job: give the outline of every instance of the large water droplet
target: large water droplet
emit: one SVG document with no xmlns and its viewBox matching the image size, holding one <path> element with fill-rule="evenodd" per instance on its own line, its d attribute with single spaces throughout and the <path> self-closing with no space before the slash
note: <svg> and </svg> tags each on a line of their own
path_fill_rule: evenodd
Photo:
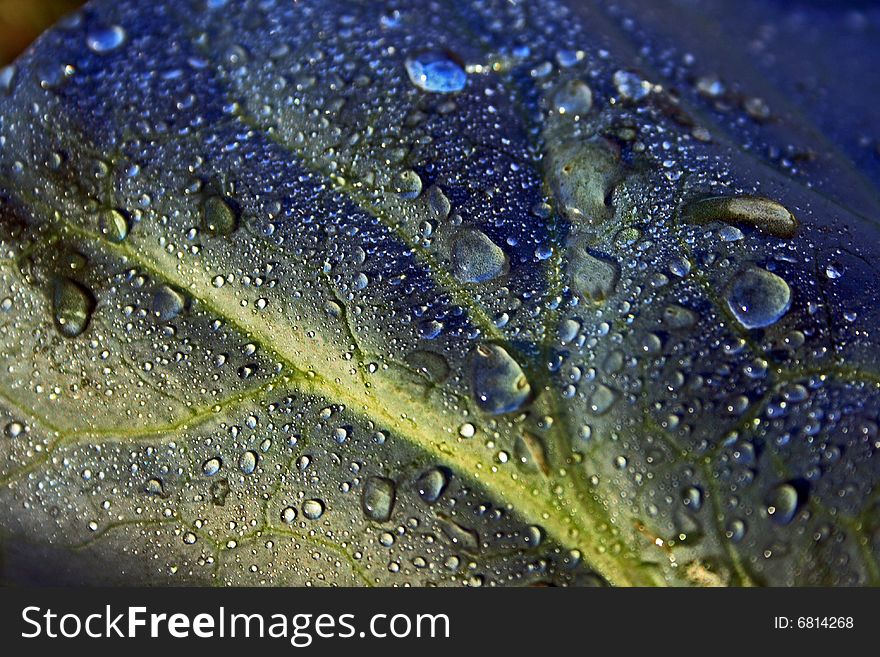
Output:
<svg viewBox="0 0 880 657">
<path fill-rule="evenodd" d="M 386 522 L 390 517 L 394 506 L 396 495 L 396 485 L 391 479 L 380 477 L 370 477 L 365 483 L 362 496 L 362 508 L 366 518 L 378 522 Z"/>
<path fill-rule="evenodd" d="M 126 217 L 119 211 L 115 209 L 108 209 L 101 212 L 99 218 L 99 223 L 101 234 L 107 239 L 116 243 L 121 242 L 126 238 L 129 229 Z"/>
<path fill-rule="evenodd" d="M 206 230 L 211 234 L 217 236 L 227 235 L 233 232 L 236 228 L 238 224 L 238 213 L 231 203 L 221 196 L 216 195 L 207 197 L 202 205 L 203 224 Z"/>
<path fill-rule="evenodd" d="M 453 274 L 458 280 L 468 283 L 479 283 L 488 281 L 504 273 L 507 267 L 507 258 L 503 250 L 498 246 L 484 233 L 477 229 L 469 228 L 461 231 L 457 234 L 452 245 Z"/>
<path fill-rule="evenodd" d="M 424 91 L 438 93 L 448 93 L 460 91 L 464 88 L 467 80 L 467 75 L 463 67 L 448 55 L 440 52 L 427 52 L 406 60 L 405 67 L 410 80 L 415 86 Z"/>
<path fill-rule="evenodd" d="M 395 174 L 392 181 L 393 190 L 400 196 L 405 199 L 415 199 L 421 194 L 423 183 L 418 173 L 410 169 L 406 169 Z"/>
<path fill-rule="evenodd" d="M 152 305 L 153 315 L 161 322 L 166 322 L 171 320 L 178 316 L 185 307 L 186 303 L 185 297 L 178 291 L 167 285 L 162 285 L 155 290 Z"/>
<path fill-rule="evenodd" d="M 256 452 L 248 450 L 242 454 L 239 461 L 239 467 L 244 474 L 252 474 L 256 467 L 258 460 L 258 456 Z"/>
<path fill-rule="evenodd" d="M 578 79 L 574 79 L 566 83 L 556 91 L 553 97 L 553 107 L 558 113 L 573 116 L 581 116 L 586 114 L 591 109 L 593 101 L 592 91 L 586 83 Z"/>
<path fill-rule="evenodd" d="M 420 497 L 425 501 L 432 504 L 438 500 L 445 490 L 448 484 L 449 476 L 446 470 L 442 468 L 435 467 L 424 472 L 419 478 L 417 482 L 417 489 Z"/>
<path fill-rule="evenodd" d="M 88 48 L 94 52 L 100 54 L 104 54 L 112 51 L 123 45 L 126 39 L 126 31 L 121 27 L 115 26 L 96 29 L 89 33 L 86 40 Z"/>
<path fill-rule="evenodd" d="M 304 502 L 302 508 L 304 516 L 310 520 L 317 520 L 323 515 L 325 508 L 323 501 L 318 499 L 309 499 Z"/>
<path fill-rule="evenodd" d="M 471 379 L 473 395 L 480 410 L 493 415 L 508 413 L 518 410 L 529 398 L 531 390 L 530 385 L 520 366 L 505 349 L 497 345 L 488 344 L 476 347 L 471 353 Z"/>
<path fill-rule="evenodd" d="M 220 458 L 216 457 L 207 460 L 203 462 L 202 467 L 203 473 L 207 476 L 213 476 L 218 473 L 222 466 L 222 462 Z"/>
<path fill-rule="evenodd" d="M 728 285 L 726 298 L 729 309 L 744 328 L 753 329 L 767 327 L 778 321 L 790 309 L 791 297 L 790 288 L 784 279 L 762 268 L 753 267 L 740 272 Z"/>
<path fill-rule="evenodd" d="M 53 294 L 53 316 L 56 326 L 63 336 L 72 338 L 78 336 L 84 332 L 87 327 L 96 306 L 96 301 L 90 290 L 81 284 L 71 279 L 65 277 L 55 280 Z"/>
<path fill-rule="evenodd" d="M 775 487 L 768 495 L 766 501 L 766 509 L 768 514 L 774 522 L 780 525 L 786 525 L 792 521 L 799 507 L 799 496 L 796 488 L 790 483 L 784 483 Z"/>
</svg>

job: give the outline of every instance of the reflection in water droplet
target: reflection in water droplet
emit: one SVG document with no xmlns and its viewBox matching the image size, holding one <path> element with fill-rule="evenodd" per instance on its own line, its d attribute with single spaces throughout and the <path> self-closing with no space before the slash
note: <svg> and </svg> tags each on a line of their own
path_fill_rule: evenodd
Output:
<svg viewBox="0 0 880 657">
<path fill-rule="evenodd" d="M 449 477 L 445 469 L 435 467 L 424 472 L 419 478 L 417 482 L 417 489 L 420 496 L 423 500 L 429 503 L 433 503 L 438 500 L 445 490 L 448 484 Z"/>
<path fill-rule="evenodd" d="M 83 333 L 87 327 L 96 306 L 96 302 L 90 290 L 81 284 L 71 279 L 65 277 L 55 280 L 53 295 L 53 316 L 57 329 L 66 337 L 76 337 Z"/>
<path fill-rule="evenodd" d="M 738 321 L 746 328 L 751 329 L 767 327 L 775 323 L 789 310 L 791 301 L 791 290 L 784 279 L 762 268 L 750 268 L 738 274 L 728 286 L 726 295 L 727 305 Z"/>
<path fill-rule="evenodd" d="M 472 391 L 478 407 L 484 412 L 491 414 L 503 414 L 518 410 L 529 398 L 531 391 L 530 385 L 520 366 L 505 349 L 497 345 L 488 344 L 479 346 L 472 350 L 470 359 Z"/>
<path fill-rule="evenodd" d="M 366 518 L 378 522 L 385 522 L 391 517 L 396 497 L 396 485 L 391 479 L 380 477 L 369 477 L 365 483 L 362 496 L 362 508 Z"/>
<path fill-rule="evenodd" d="M 88 48 L 94 52 L 100 54 L 108 53 L 120 47 L 126 41 L 126 33 L 123 28 L 116 26 L 97 29 L 89 33 L 86 40 Z"/>
<path fill-rule="evenodd" d="M 448 93 L 460 91 L 464 88 L 467 80 L 467 75 L 462 66 L 444 53 L 434 52 L 428 52 L 406 60 L 405 67 L 410 80 L 415 86 L 424 91 L 438 93 Z"/>
<path fill-rule="evenodd" d="M 470 228 L 463 230 L 455 237 L 452 246 L 453 275 L 460 281 L 468 283 L 479 283 L 488 281 L 504 273 L 507 267 L 507 258 L 503 250 L 492 241 L 486 234 L 479 230 Z"/>
</svg>

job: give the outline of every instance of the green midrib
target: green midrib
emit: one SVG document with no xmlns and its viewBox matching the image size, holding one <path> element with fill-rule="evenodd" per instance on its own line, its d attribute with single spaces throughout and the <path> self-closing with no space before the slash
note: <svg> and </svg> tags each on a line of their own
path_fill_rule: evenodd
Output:
<svg viewBox="0 0 880 657">
<path fill-rule="evenodd" d="M 456 431 L 462 418 L 415 398 L 381 370 L 369 377 L 369 387 L 351 373 L 352 363 L 340 358 L 341 347 L 328 343 L 319 330 L 305 343 L 305 329 L 298 329 L 271 304 L 258 315 L 248 309 L 244 310 L 234 296 L 211 284 L 212 273 L 142 239 L 137 243 L 113 243 L 62 218 L 62 229 L 97 246 L 100 250 L 134 264 L 159 280 L 183 290 L 202 307 L 275 356 L 289 371 L 291 382 L 297 389 L 345 405 L 347 409 L 387 428 L 458 473 L 480 485 L 488 494 L 525 521 L 539 525 L 563 546 L 579 550 L 584 561 L 612 585 L 654 585 L 662 582 L 655 572 L 640 567 L 640 560 L 624 539 L 632 534 L 629 527 L 617 527 L 620 538 L 611 539 L 613 524 L 601 501 L 585 494 L 577 484 L 573 467 L 548 477 L 493 463 L 477 440 L 459 440 Z"/>
</svg>

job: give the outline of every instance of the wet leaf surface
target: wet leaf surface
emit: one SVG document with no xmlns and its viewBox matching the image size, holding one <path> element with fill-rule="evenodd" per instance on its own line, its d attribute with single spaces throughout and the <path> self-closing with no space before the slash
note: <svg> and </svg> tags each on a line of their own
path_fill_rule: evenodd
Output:
<svg viewBox="0 0 880 657">
<path fill-rule="evenodd" d="M 9 581 L 236 585 L 877 584 L 880 374 L 877 345 L 877 164 L 843 119 L 801 95 L 799 62 L 775 53 L 797 14 L 866 45 L 878 23 L 869 10 L 859 23 L 826 8 L 752 7 L 731 18 L 718 2 L 695 12 L 690 4 L 534 2 L 381 3 L 188 0 L 175 2 L 96 2 L 59 24 L 0 78 L 0 427 L 4 576 Z M 841 88 L 815 76 L 819 90 Z M 815 54 L 822 63 L 842 45 Z M 877 98 L 877 87 L 851 92 Z"/>
</svg>

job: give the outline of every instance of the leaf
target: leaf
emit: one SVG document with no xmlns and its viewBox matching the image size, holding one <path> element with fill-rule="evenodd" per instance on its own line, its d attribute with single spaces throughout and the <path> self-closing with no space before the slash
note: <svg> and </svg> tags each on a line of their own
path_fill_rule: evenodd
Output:
<svg viewBox="0 0 880 657">
<path fill-rule="evenodd" d="M 738 64 L 741 78 L 718 92 L 676 48 L 690 39 L 673 31 L 664 54 L 652 54 L 648 29 L 662 42 L 669 19 L 634 3 L 622 16 L 590 4 L 530 3 L 289 3 L 201 0 L 190 2 L 95 2 L 48 33 L 2 79 L 9 90 L 0 99 L 2 422 L 0 461 L 5 576 L 8 580 L 172 584 L 748 584 L 877 583 L 877 361 L 876 190 L 800 116 L 773 111 L 789 98 L 749 96 L 762 76 Z M 822 153 L 795 166 L 762 154 L 780 142 Z"/>
</svg>

